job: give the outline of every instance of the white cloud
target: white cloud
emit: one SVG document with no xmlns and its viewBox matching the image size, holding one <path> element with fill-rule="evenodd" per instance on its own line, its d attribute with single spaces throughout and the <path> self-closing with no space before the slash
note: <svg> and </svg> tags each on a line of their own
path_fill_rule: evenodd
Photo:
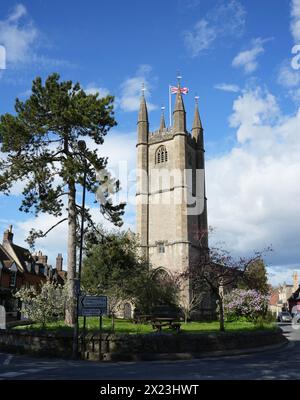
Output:
<svg viewBox="0 0 300 400">
<path fill-rule="evenodd" d="M 99 87 L 94 83 L 90 83 L 86 86 L 85 91 L 88 94 L 94 94 L 98 93 L 100 98 L 107 96 L 110 93 L 108 89 L 100 87 Z"/>
<path fill-rule="evenodd" d="M 245 10 L 239 1 L 235 0 L 232 0 L 220 3 L 211 10 L 205 17 L 198 20 L 198 21 L 191 30 L 183 32 L 183 38 L 187 49 L 192 57 L 196 57 L 202 52 L 212 47 L 216 40 L 234 36 L 236 37 L 240 36 L 243 32 L 245 24 L 245 17 L 246 13 Z"/>
<path fill-rule="evenodd" d="M 193 31 L 189 31 L 185 32 L 184 37 L 185 44 L 187 48 L 191 53 L 191 56 L 194 57 L 198 55 L 202 51 L 210 48 L 212 44 L 215 40 L 217 36 L 217 32 L 215 27 L 211 27 L 206 19 L 200 19 L 195 25 Z"/>
<path fill-rule="evenodd" d="M 108 157 L 108 167 L 114 175 L 119 175 L 119 169 L 126 165 L 127 170 L 130 171 L 135 168 L 136 154 L 136 141 L 137 139 L 136 132 L 132 132 L 128 133 L 121 132 L 115 129 L 113 129 L 105 136 L 103 145 L 99 146 L 93 140 L 89 138 L 83 138 L 86 142 L 89 149 L 94 150 L 96 149 L 100 157 Z M 120 168 L 120 162 L 122 165 Z"/>
<path fill-rule="evenodd" d="M 64 267 L 66 270 L 67 260 L 66 256 L 67 230 L 67 221 L 65 221 L 49 233 L 46 238 L 42 238 L 37 240 L 35 250 L 41 250 L 44 254 L 48 255 L 48 262 L 54 266 L 55 266 L 55 259 L 58 253 L 62 253 L 64 257 Z M 47 231 L 49 228 L 60 220 L 52 216 L 44 214 L 42 214 L 36 218 L 34 217 L 30 218 L 25 221 L 16 223 L 13 228 L 14 234 L 14 243 L 18 244 L 24 247 L 30 247 L 24 241 L 28 236 L 31 229 L 33 228 L 37 230 Z"/>
<path fill-rule="evenodd" d="M 64 269 L 67 270 L 67 247 L 68 227 L 67 220 L 56 227 L 44 238 L 36 239 L 35 251 L 41 250 L 44 254 L 48 255 L 48 263 L 55 267 L 55 260 L 58 253 L 62 253 L 64 260 Z M 18 221 L 13 225 L 14 237 L 14 243 L 24 247 L 29 247 L 27 243 L 24 241 L 33 227 L 37 230 L 47 231 L 49 228 L 60 220 L 51 216 L 42 213 L 38 218 L 30 218 L 23 222 Z M 95 223 L 100 223 L 109 230 L 115 229 L 114 225 L 105 219 L 100 212 L 99 207 L 94 205 L 89 209 Z M 135 229 L 134 225 L 130 220 L 125 222 L 121 229 L 126 231 L 129 227 L 133 232 Z M 62 218 L 66 216 L 64 212 L 64 214 Z"/>
<path fill-rule="evenodd" d="M 238 85 L 233 84 L 221 83 L 222 84 L 217 84 L 213 87 L 216 89 L 228 92 L 231 92 L 236 93 L 240 91 L 240 89 Z"/>
<path fill-rule="evenodd" d="M 43 70 L 51 70 L 64 67 L 70 68 L 74 68 L 75 65 L 65 60 L 57 59 L 40 54 L 36 51 L 38 47 L 44 44 L 45 40 L 45 36 L 39 31 L 30 17 L 25 6 L 22 4 L 17 4 L 12 10 L 6 19 L 0 20 L 0 43 L 6 50 L 6 69 L 14 69 L 25 66 L 23 64 L 34 64 Z M 2 70 L 0 72 L 0 79 L 4 75 Z M 50 43 L 45 43 L 48 48 Z"/>
<path fill-rule="evenodd" d="M 259 131 L 255 132 L 253 129 L 254 126 L 259 126 L 270 123 L 271 124 L 278 116 L 280 112 L 277 103 L 276 98 L 271 94 L 267 92 L 264 93 L 259 87 L 254 90 L 246 91 L 233 103 L 233 114 L 229 117 L 230 127 L 238 128 L 237 133 L 237 138 L 240 144 L 249 140 L 253 140 L 255 135 L 259 135 Z M 263 138 L 264 140 L 268 139 L 266 133 Z"/>
<path fill-rule="evenodd" d="M 300 70 L 296 70 L 292 68 L 290 60 L 284 60 L 280 66 L 278 71 L 277 82 L 286 89 L 286 94 L 295 104 L 299 104 L 300 100 Z"/>
<path fill-rule="evenodd" d="M 292 35 L 294 39 L 295 43 L 299 43 L 300 39 L 300 0 L 291 0 L 291 22 L 290 27 Z"/>
<path fill-rule="evenodd" d="M 300 72 L 292 69 L 290 64 L 286 62 L 284 62 L 280 68 L 279 70 L 278 77 L 278 83 L 285 87 L 290 88 L 297 87 L 300 83 Z"/>
<path fill-rule="evenodd" d="M 267 41 L 260 38 L 256 39 L 252 40 L 251 47 L 249 50 L 246 50 L 241 52 L 233 59 L 232 64 L 233 67 L 238 68 L 240 67 L 244 69 L 244 72 L 248 74 L 253 72 L 257 69 L 258 65 L 257 58 L 259 54 L 264 53 L 264 49 L 263 44 Z"/>
<path fill-rule="evenodd" d="M 281 113 L 275 97 L 266 91 L 258 89 L 245 91 L 234 101 L 233 112 L 230 118 L 230 125 L 236 128 L 237 143 L 227 154 L 210 159 L 207 163 L 208 212 L 210 225 L 217 227 L 216 238 L 225 241 L 228 245 L 229 249 L 238 254 L 247 254 L 254 250 L 260 250 L 272 244 L 275 252 L 267 257 L 272 266 L 276 265 L 293 266 L 300 263 L 300 187 L 298 183 L 300 179 L 300 109 L 294 116 L 286 116 Z"/>
<path fill-rule="evenodd" d="M 294 61 L 297 64 L 294 54 L 297 54 L 297 49 L 296 52 L 292 51 L 293 55 L 290 60 L 284 60 L 279 68 L 277 80 L 279 84 L 288 89 L 288 95 L 294 102 L 299 104 L 300 98 L 300 70 L 296 68 L 293 64 Z M 291 19 L 290 28 L 295 44 L 298 45 L 300 44 L 300 0 L 290 0 L 291 12 Z"/>
<path fill-rule="evenodd" d="M 15 22 L 19 20 L 19 19 L 27 14 L 27 11 L 24 5 L 19 3 L 20 4 L 17 4 L 11 14 L 9 15 L 8 20 L 12 22 Z"/>
<path fill-rule="evenodd" d="M 35 45 L 39 35 L 38 31 L 32 22 L 27 20 L 24 21 L 24 17 L 26 17 L 27 13 L 25 6 L 21 4 L 17 4 L 9 16 L 5 19 L 0 21 L 0 44 L 4 45 L 6 49 L 7 63 L 10 64 L 24 63 L 29 61 L 33 53 L 33 46 Z"/>
<path fill-rule="evenodd" d="M 298 89 L 291 90 L 288 92 L 290 97 L 291 97 L 291 98 L 295 103 L 299 103 L 300 101 L 300 88 L 296 88 Z"/>
<path fill-rule="evenodd" d="M 298 272 L 298 275 L 300 275 L 299 267 L 299 263 L 295 265 L 285 266 L 282 265 L 270 267 L 267 268 L 268 274 L 268 279 L 271 284 L 275 287 L 279 285 L 282 285 L 284 282 L 288 284 L 293 284 L 293 272 Z"/>
<path fill-rule="evenodd" d="M 152 82 L 156 80 L 156 78 L 151 77 L 152 67 L 148 65 L 141 65 L 138 70 L 134 77 L 130 77 L 123 82 L 121 86 L 121 93 L 120 97 L 116 99 L 116 103 L 123 111 L 130 112 L 139 110 L 140 102 L 141 91 L 143 84 L 146 92 L 145 96 L 149 99 L 151 97 L 150 92 L 151 87 L 152 89 Z M 153 110 L 158 107 L 147 100 L 147 106 L 149 111 Z"/>
</svg>

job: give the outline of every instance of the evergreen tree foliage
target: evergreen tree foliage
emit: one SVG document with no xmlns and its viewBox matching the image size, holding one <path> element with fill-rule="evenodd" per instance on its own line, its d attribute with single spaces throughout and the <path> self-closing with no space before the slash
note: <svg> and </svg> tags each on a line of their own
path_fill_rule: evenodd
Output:
<svg viewBox="0 0 300 400">
<path fill-rule="evenodd" d="M 24 185 L 20 210 L 37 214 L 46 213 L 59 218 L 57 222 L 45 232 L 32 229 L 28 241 L 32 247 L 36 239 L 44 236 L 58 224 L 68 220 L 68 276 L 70 291 L 70 298 L 75 298 L 76 256 L 76 236 L 79 226 L 79 218 L 82 211 L 80 205 L 76 201 L 76 192 L 83 183 L 84 172 L 86 171 L 86 190 L 91 193 L 95 193 L 99 190 L 98 173 L 102 176 L 100 184 L 104 187 L 100 209 L 101 213 L 116 225 L 122 225 L 121 217 L 124 212 L 124 204 L 114 205 L 111 200 L 111 194 L 119 189 L 119 181 L 108 181 L 108 174 L 103 174 L 107 164 L 107 157 L 99 156 L 97 150 L 88 148 L 101 145 L 110 128 L 116 125 L 114 117 L 112 95 L 100 99 L 98 94 L 86 94 L 79 84 L 71 81 L 60 81 L 60 76 L 55 73 L 48 77 L 44 84 L 39 76 L 33 82 L 31 95 L 25 102 L 16 98 L 15 115 L 6 113 L 0 117 L 0 133 L 1 151 L 5 154 L 0 161 L 0 191 L 8 195 L 16 181 L 22 181 Z M 73 325 L 75 320 L 74 306 L 70 306 L 66 319 L 69 325 Z M 85 217 L 90 227 L 94 225 L 88 208 L 85 213 Z M 78 140 L 87 140 L 87 148 L 83 151 L 78 145 Z"/>
<path fill-rule="evenodd" d="M 178 289 L 172 277 L 162 268 L 152 268 L 144 258 L 140 256 L 139 248 L 135 236 L 126 232 L 104 232 L 102 228 L 98 228 L 98 232 L 103 232 L 100 234 L 93 234 L 87 235 L 86 248 L 86 258 L 84 259 L 82 275 L 82 285 L 83 289 L 87 294 L 98 295 L 107 295 L 108 297 L 111 313 L 115 313 L 123 302 L 121 301 L 131 301 L 139 311 L 149 314 L 154 306 L 163 304 L 168 305 L 176 304 L 178 299 Z"/>
<path fill-rule="evenodd" d="M 269 293 L 269 288 L 266 268 L 264 260 L 260 258 L 260 259 L 254 261 L 250 263 L 241 280 L 238 286 L 243 289 L 255 290 L 265 295 Z"/>
</svg>

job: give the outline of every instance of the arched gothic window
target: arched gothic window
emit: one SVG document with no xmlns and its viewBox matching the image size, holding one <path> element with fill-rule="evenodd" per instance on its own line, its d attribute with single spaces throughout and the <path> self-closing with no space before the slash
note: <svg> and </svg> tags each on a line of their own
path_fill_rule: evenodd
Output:
<svg viewBox="0 0 300 400">
<path fill-rule="evenodd" d="M 161 163 L 167 162 L 168 160 L 168 153 L 165 146 L 161 146 L 157 149 L 156 154 L 156 164 Z"/>
</svg>

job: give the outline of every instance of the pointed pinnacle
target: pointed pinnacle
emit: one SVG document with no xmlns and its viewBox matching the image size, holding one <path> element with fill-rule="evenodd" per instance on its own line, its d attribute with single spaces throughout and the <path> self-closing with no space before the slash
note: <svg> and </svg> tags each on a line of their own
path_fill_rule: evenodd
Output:
<svg viewBox="0 0 300 400">
<path fill-rule="evenodd" d="M 203 129 L 200 117 L 198 106 L 198 102 L 196 102 L 195 107 L 195 111 L 193 125 L 192 130 L 197 129 Z"/>
<path fill-rule="evenodd" d="M 162 111 L 161 116 L 160 122 L 160 126 L 159 130 L 161 131 L 166 128 L 164 116 L 164 114 Z"/>
<path fill-rule="evenodd" d="M 145 121 L 143 122 L 148 122 L 148 116 L 147 107 L 145 99 L 144 94 L 142 94 L 140 104 L 140 106 L 138 118 L 138 122 L 140 122 Z"/>
<path fill-rule="evenodd" d="M 180 86 L 178 84 L 178 91 L 176 97 L 175 103 L 174 112 L 177 111 L 185 111 L 184 105 L 182 97 L 180 90 Z"/>
</svg>

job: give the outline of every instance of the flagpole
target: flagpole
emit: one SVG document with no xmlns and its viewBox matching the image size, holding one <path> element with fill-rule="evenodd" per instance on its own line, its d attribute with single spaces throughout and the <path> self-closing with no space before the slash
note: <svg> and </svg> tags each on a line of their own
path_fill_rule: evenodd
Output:
<svg viewBox="0 0 300 400">
<path fill-rule="evenodd" d="M 172 123 L 171 116 L 171 87 L 169 84 L 169 126 L 170 128 Z"/>
</svg>

